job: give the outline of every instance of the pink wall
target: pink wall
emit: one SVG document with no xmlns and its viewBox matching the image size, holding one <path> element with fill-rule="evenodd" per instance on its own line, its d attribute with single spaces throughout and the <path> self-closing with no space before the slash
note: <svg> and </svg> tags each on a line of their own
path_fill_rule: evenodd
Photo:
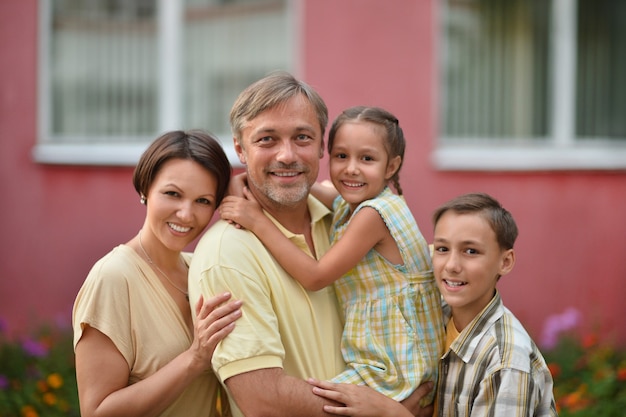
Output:
<svg viewBox="0 0 626 417">
<path fill-rule="evenodd" d="M 626 204 L 626 172 L 504 173 L 439 172 L 434 169 L 429 159 L 436 142 L 436 107 L 437 97 L 435 1 L 397 0 L 391 8 L 385 0 L 307 1 L 304 9 L 305 23 L 303 76 L 321 91 L 329 106 L 332 119 L 344 107 L 357 104 L 375 104 L 393 111 L 400 121 L 408 141 L 406 161 L 401 173 L 401 183 L 410 206 L 425 236 L 432 240 L 431 212 L 440 204 L 458 194 L 474 191 L 488 192 L 498 198 L 514 215 L 520 229 L 520 236 L 516 245 L 517 266 L 499 285 L 505 303 L 527 327 L 533 337 L 539 340 L 545 316 L 560 313 L 572 305 L 584 313 L 583 331 L 599 328 L 605 337 L 617 337 L 626 344 L 626 328 L 622 322 L 626 309 L 626 258 L 622 253 L 626 248 L 626 222 L 624 215 Z"/>
<path fill-rule="evenodd" d="M 398 116 L 409 142 L 401 179 L 406 197 L 427 239 L 432 239 L 430 214 L 437 205 L 458 193 L 481 190 L 495 195 L 514 214 L 521 230 L 517 246 L 517 267 L 500 285 L 504 300 L 538 339 L 544 318 L 573 305 L 585 313 L 585 329 L 598 325 L 607 334 L 619 333 L 620 341 L 626 344 L 626 328 L 619 323 L 626 310 L 621 298 L 626 294 L 626 260 L 621 254 L 626 248 L 626 223 L 623 214 L 626 203 L 626 176 L 625 172 L 507 173 L 455 173 L 434 171 L 429 159 L 435 143 L 436 127 L 435 29 L 433 24 L 435 0 L 395 0 L 392 8 L 387 0 L 300 0 L 303 23 L 301 75 L 323 93 L 333 119 L 341 109 L 354 104 L 371 104 L 388 108 Z M 73 298 L 92 264 L 115 245 L 128 240 L 139 228 L 144 215 L 131 184 L 131 169 L 46 166 L 33 163 L 31 152 L 36 140 L 37 0 L 7 0 L 0 2 L 0 178 L 0 189 L 3 232 L 0 237 L 0 317 L 7 319 L 13 331 L 25 327 L 33 317 L 68 320 Z"/>
<path fill-rule="evenodd" d="M 7 320 L 11 331 L 20 329 L 41 318 L 69 320 L 69 314 L 75 294 L 92 264 L 115 244 L 127 240 L 141 225 L 142 213 L 130 181 L 131 170 L 123 169 L 46 166 L 34 163 L 31 154 L 37 136 L 37 0 L 11 0 L 0 2 L 0 114 L 0 183 L 2 230 L 0 237 L 0 316 Z"/>
</svg>

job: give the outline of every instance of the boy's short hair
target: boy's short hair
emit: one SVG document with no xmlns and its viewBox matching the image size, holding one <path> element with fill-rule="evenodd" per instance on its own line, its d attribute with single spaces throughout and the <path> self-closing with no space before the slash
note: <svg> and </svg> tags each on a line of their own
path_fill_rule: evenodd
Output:
<svg viewBox="0 0 626 417">
<path fill-rule="evenodd" d="M 503 250 L 513 249 L 514 244 L 518 234 L 518 228 L 512 216 L 496 199 L 485 193 L 467 193 L 454 198 L 437 208 L 433 214 L 433 225 L 435 226 L 444 213 L 448 211 L 452 211 L 459 214 L 473 213 L 477 213 L 483 216 L 495 233 L 498 244 Z"/>
</svg>

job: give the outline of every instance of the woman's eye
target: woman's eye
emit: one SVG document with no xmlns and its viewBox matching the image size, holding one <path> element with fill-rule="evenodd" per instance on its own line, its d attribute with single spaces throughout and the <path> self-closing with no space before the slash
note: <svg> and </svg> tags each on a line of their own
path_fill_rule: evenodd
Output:
<svg viewBox="0 0 626 417">
<path fill-rule="evenodd" d="M 163 193 L 170 196 L 178 197 L 176 196 L 179 196 L 179 193 L 175 191 L 167 191 Z"/>
<path fill-rule="evenodd" d="M 211 201 L 205 198 L 200 198 L 202 199 L 198 199 L 197 202 L 201 204 L 207 205 L 211 205 Z"/>
</svg>

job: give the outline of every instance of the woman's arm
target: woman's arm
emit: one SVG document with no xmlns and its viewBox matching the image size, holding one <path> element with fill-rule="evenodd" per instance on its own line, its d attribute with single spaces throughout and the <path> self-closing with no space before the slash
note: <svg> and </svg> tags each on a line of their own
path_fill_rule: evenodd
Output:
<svg viewBox="0 0 626 417">
<path fill-rule="evenodd" d="M 358 417 L 433 417 L 433 405 L 422 408 L 419 404 L 421 399 L 431 391 L 433 387 L 432 383 L 421 384 L 407 399 L 400 403 L 364 385 L 346 384 L 341 384 L 313 379 L 308 379 L 309 384 L 313 385 L 313 393 L 329 400 L 343 404 L 339 405 L 324 405 L 324 411 L 331 414 Z"/>
<path fill-rule="evenodd" d="M 308 290 L 316 291 L 331 284 L 353 268 L 366 254 L 389 234 L 388 230 L 383 220 L 375 209 L 368 207 L 363 208 L 352 218 L 348 227 L 342 238 L 337 241 L 333 245 L 323 257 L 317 260 L 309 256 L 292 243 L 262 212 L 260 207 L 248 189 L 244 189 L 245 199 L 230 196 L 225 198 L 219 210 L 222 218 L 231 220 L 251 231 L 259 238 L 286 271 Z"/>
<path fill-rule="evenodd" d="M 221 305 L 230 298 L 230 294 L 226 293 L 207 300 L 200 299 L 196 306 L 196 324 L 194 330 L 194 339 L 190 348 L 176 357 L 172 361 L 149 377 L 132 385 L 128 385 L 129 373 L 128 364 L 109 337 L 94 328 L 87 327 L 76 347 L 76 373 L 81 413 L 82 417 L 101 416 L 156 416 L 171 404 L 195 378 L 210 367 L 212 355 L 218 342 L 234 329 L 234 323 L 241 315 L 241 301 L 233 301 L 227 304 Z"/>
</svg>

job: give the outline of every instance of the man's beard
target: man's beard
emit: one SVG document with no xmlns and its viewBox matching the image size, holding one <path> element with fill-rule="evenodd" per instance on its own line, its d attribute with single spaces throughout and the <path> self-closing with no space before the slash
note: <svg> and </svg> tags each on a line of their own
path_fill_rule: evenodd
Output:
<svg viewBox="0 0 626 417">
<path fill-rule="evenodd" d="M 248 181 L 269 201 L 267 202 L 277 208 L 283 207 L 294 207 L 306 200 L 310 191 L 310 184 L 307 182 L 299 182 L 295 184 L 281 186 L 268 181 L 260 182 L 259 184 L 253 176 L 248 175 Z M 303 168 L 299 166 L 297 167 L 305 177 L 311 171 L 305 167 Z M 292 167 L 284 166 L 283 169 Z"/>
</svg>

